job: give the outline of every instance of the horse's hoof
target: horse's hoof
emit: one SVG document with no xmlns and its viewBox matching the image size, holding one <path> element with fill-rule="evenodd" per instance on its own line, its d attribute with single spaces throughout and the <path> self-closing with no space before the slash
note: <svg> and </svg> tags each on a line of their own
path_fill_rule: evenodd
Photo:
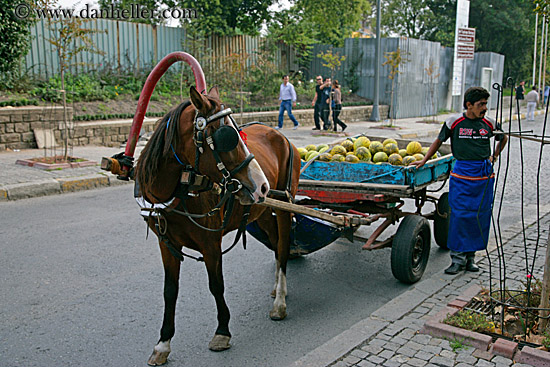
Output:
<svg viewBox="0 0 550 367">
<path fill-rule="evenodd" d="M 148 365 L 153 366 L 159 366 L 165 364 L 167 361 L 168 356 L 170 352 L 161 352 L 154 350 L 147 363 Z"/>
<path fill-rule="evenodd" d="M 270 316 L 271 319 L 275 321 L 279 321 L 285 319 L 287 315 L 286 308 L 287 307 L 274 307 L 270 312 L 269 316 Z"/>
<path fill-rule="evenodd" d="M 216 334 L 210 342 L 209 345 L 209 349 L 213 351 L 222 351 L 230 348 L 231 346 L 229 342 L 231 338 L 230 336 L 220 335 L 221 334 Z"/>
</svg>

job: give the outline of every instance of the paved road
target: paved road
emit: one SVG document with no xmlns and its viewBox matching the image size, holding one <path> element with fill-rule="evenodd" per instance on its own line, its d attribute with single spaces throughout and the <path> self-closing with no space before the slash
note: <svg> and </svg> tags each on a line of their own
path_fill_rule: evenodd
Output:
<svg viewBox="0 0 550 367">
<path fill-rule="evenodd" d="M 0 299 L 3 321 L 0 325 L 0 353 L 3 364 L 14 366 L 143 366 L 158 337 L 162 311 L 162 267 L 154 235 L 145 240 L 146 230 L 131 196 L 131 185 L 4 203 L 0 204 L 1 228 L 0 288 L 4 295 Z M 289 318 L 282 322 L 270 321 L 268 314 L 272 300 L 269 295 L 273 283 L 274 269 L 272 253 L 250 237 L 249 249 L 236 248 L 225 257 L 226 296 L 232 313 L 233 348 L 223 353 L 211 353 L 206 347 L 215 329 L 215 305 L 209 292 L 203 264 L 188 260 L 184 262 L 177 316 L 177 333 L 172 345 L 172 366 L 225 366 L 246 367 L 287 365 L 346 329 L 409 288 L 391 277 L 389 249 L 372 252 L 361 252 L 359 243 L 351 244 L 346 240 L 338 242 L 314 254 L 292 261 L 289 267 Z M 426 278 L 447 264 L 447 254 L 434 247 Z"/>
</svg>

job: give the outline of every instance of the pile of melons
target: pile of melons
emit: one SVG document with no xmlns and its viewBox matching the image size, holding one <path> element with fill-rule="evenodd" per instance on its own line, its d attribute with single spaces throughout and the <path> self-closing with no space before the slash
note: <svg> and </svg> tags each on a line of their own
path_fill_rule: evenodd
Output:
<svg viewBox="0 0 550 367">
<path fill-rule="evenodd" d="M 406 149 L 399 149 L 397 142 L 393 139 L 387 139 L 382 142 L 378 141 L 371 141 L 365 136 L 361 136 L 357 138 L 349 138 L 336 145 L 331 148 L 326 144 L 315 145 L 311 144 L 303 148 L 298 148 L 302 160 L 307 161 L 314 159 L 324 162 L 344 161 L 350 163 L 360 163 L 388 164 L 400 166 L 408 166 L 413 162 L 422 160 L 429 149 L 428 147 L 423 147 L 418 141 L 412 141 L 407 145 Z M 434 159 L 440 156 L 438 152 L 429 159 Z"/>
</svg>

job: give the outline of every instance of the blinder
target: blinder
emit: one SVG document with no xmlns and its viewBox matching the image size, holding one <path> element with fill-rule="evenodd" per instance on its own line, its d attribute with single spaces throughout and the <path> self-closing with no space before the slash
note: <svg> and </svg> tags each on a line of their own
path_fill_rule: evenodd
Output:
<svg viewBox="0 0 550 367">
<path fill-rule="evenodd" d="M 213 135 L 213 140 L 215 149 L 220 152 L 229 152 L 235 149 L 239 142 L 239 135 L 237 131 L 234 127 L 227 125 L 223 125 L 215 131 Z"/>
</svg>

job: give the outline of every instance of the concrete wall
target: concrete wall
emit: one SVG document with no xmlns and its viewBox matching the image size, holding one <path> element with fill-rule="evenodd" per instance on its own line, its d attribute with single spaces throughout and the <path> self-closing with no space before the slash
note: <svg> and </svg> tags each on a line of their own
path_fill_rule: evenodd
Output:
<svg viewBox="0 0 550 367">
<path fill-rule="evenodd" d="M 40 129 L 49 128 L 53 130 L 58 144 L 62 144 L 63 112 L 61 107 L 34 107 L 0 108 L 0 151 L 8 149 L 20 149 L 37 148 L 34 132 L 34 129 Z M 70 145 L 93 145 L 118 146 L 127 140 L 132 120 L 97 121 L 89 122 L 72 122 L 73 111 L 70 107 L 68 114 L 72 127 L 69 133 L 71 137 Z M 248 122 L 259 121 L 276 127 L 278 119 L 278 111 L 266 112 L 241 113 L 234 113 L 233 116 L 239 124 Z M 367 121 L 370 115 L 373 106 L 359 106 L 355 107 L 344 107 L 340 116 L 343 121 L 350 122 Z M 314 126 L 312 109 L 292 111 L 302 126 Z M 148 119 L 143 122 L 142 132 L 152 132 L 158 119 Z M 285 113 L 284 127 L 294 126 Z M 387 106 L 380 106 L 380 114 L 387 114 Z"/>
</svg>

